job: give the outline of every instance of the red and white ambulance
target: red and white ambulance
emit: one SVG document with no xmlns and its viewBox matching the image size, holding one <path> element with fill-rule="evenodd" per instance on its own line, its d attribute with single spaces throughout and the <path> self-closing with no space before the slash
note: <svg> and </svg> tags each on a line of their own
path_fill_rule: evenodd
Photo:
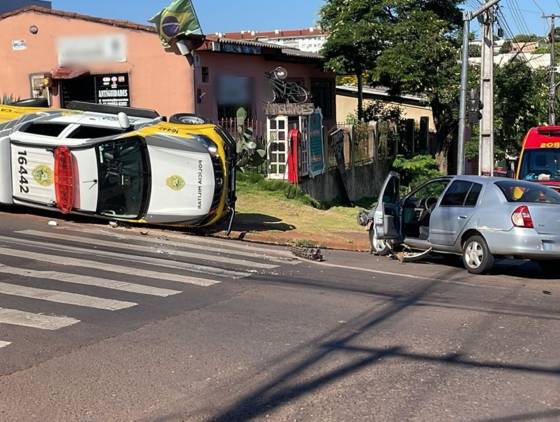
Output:
<svg viewBox="0 0 560 422">
<path fill-rule="evenodd" d="M 560 191 L 560 126 L 543 126 L 530 129 L 523 142 L 522 149 L 517 168 L 517 173 L 516 178 L 519 179 L 541 183 Z"/>
</svg>

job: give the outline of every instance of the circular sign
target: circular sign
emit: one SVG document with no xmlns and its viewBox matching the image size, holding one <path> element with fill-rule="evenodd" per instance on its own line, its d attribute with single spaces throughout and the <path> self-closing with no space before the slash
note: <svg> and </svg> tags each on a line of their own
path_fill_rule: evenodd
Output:
<svg viewBox="0 0 560 422">
<path fill-rule="evenodd" d="M 47 187 L 53 184 L 53 172 L 51 168 L 46 165 L 39 165 L 33 169 L 32 174 L 34 181 L 43 187 Z"/>
<path fill-rule="evenodd" d="M 167 178 L 166 183 L 169 188 L 177 192 L 181 191 L 186 185 L 186 183 L 182 177 L 177 175 L 174 175 Z"/>
</svg>

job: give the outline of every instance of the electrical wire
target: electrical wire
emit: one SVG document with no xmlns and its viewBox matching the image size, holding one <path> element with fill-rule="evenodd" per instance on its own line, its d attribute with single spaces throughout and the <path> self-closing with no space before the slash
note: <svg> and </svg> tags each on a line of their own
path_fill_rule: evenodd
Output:
<svg viewBox="0 0 560 422">
<path fill-rule="evenodd" d="M 536 7 L 541 11 L 544 16 L 545 12 L 542 8 L 537 2 L 536 0 L 532 0 Z"/>
</svg>

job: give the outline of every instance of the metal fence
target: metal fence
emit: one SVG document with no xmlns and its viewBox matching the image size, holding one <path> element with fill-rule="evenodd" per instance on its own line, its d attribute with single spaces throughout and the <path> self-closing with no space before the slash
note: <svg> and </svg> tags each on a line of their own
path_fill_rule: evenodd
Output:
<svg viewBox="0 0 560 422">
<path fill-rule="evenodd" d="M 331 169 L 339 167 L 343 164 L 346 169 L 370 163 L 389 160 L 399 155 L 409 156 L 432 153 L 432 139 L 429 133 L 427 118 L 422 118 L 419 125 L 414 119 L 409 119 L 397 124 L 393 122 L 380 121 L 376 122 L 351 124 L 339 123 L 333 128 L 325 128 L 324 147 L 326 168 Z M 253 140 L 257 143 L 257 148 L 267 151 L 266 122 L 251 118 L 247 119 L 239 126 L 236 117 L 219 119 L 220 126 L 229 133 L 234 139 L 238 139 L 244 131 L 251 128 Z M 266 161 L 255 170 L 264 175 L 267 174 L 268 164 Z"/>
<path fill-rule="evenodd" d="M 327 137 L 326 160 L 330 168 L 338 165 L 337 156 L 344 161 L 344 166 L 348 168 L 394 157 L 398 155 L 411 156 L 419 154 L 427 154 L 432 152 L 431 141 L 427 121 L 421 121 L 419 126 L 412 118 L 399 124 L 381 121 L 376 122 L 352 124 L 340 123 L 334 128 L 330 130 Z"/>
</svg>

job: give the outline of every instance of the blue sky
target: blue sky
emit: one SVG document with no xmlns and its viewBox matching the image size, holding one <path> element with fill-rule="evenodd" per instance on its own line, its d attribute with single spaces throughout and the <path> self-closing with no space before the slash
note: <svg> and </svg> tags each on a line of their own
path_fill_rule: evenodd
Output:
<svg viewBox="0 0 560 422">
<path fill-rule="evenodd" d="M 224 32 L 242 30 L 267 30 L 310 27 L 316 22 L 318 10 L 325 0 L 283 0 L 279 1 L 265 0 L 193 0 L 205 33 Z M 130 20 L 141 23 L 146 23 L 147 19 L 168 4 L 171 0 L 52 0 L 54 8 L 99 16 Z M 502 0 L 501 2 L 507 23 L 514 33 L 526 33 L 527 29 L 538 34 L 545 34 L 548 24 L 541 18 L 542 12 L 560 14 L 560 0 Z M 464 3 L 470 10 L 475 7 L 481 0 L 468 0 Z"/>
<path fill-rule="evenodd" d="M 279 1 L 263 0 L 194 0 L 194 4 L 200 19 L 204 33 L 236 31 L 241 30 L 270 30 L 286 28 L 305 28 L 315 25 L 319 8 L 323 4 L 323 0 L 283 0 Z M 126 19 L 140 23 L 144 23 L 158 11 L 170 3 L 170 0 L 52 0 L 53 8 L 111 18 Z"/>
</svg>

